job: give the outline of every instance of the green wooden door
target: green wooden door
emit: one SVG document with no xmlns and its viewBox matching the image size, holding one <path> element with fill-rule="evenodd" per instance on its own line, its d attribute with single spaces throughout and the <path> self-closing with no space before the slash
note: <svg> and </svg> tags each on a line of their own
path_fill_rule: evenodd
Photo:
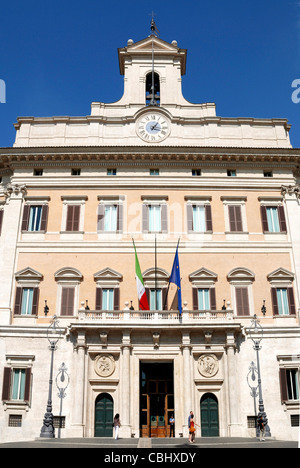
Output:
<svg viewBox="0 0 300 468">
<path fill-rule="evenodd" d="M 200 407 L 201 409 L 201 433 L 202 437 L 219 437 L 219 422 L 218 405 L 218 401 L 215 395 L 210 393 L 206 393 L 201 399 Z"/>
<path fill-rule="evenodd" d="M 96 398 L 95 409 L 95 437 L 113 437 L 113 401 L 112 397 L 108 394 L 101 394 Z"/>
</svg>

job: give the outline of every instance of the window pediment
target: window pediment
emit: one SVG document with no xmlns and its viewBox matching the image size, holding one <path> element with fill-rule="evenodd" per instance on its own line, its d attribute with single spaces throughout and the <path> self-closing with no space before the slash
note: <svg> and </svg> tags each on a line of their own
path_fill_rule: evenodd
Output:
<svg viewBox="0 0 300 468">
<path fill-rule="evenodd" d="M 284 280 L 289 281 L 293 281 L 295 276 L 294 273 L 291 272 L 285 269 L 280 267 L 269 274 L 267 277 L 270 282 L 275 281 L 280 281 Z"/>
<path fill-rule="evenodd" d="M 238 281 L 245 281 L 247 280 L 253 282 L 255 279 L 255 274 L 249 269 L 243 267 L 239 267 L 232 270 L 228 273 L 227 278 L 229 282 Z"/>
<path fill-rule="evenodd" d="M 64 267 L 60 269 L 54 274 L 56 282 L 57 281 L 62 281 L 67 280 L 65 281 L 74 280 L 80 281 L 84 278 L 83 277 L 82 273 L 78 270 L 74 268 L 70 267 Z"/>
<path fill-rule="evenodd" d="M 216 282 L 218 279 L 218 275 L 215 273 L 203 267 L 193 273 L 190 274 L 189 278 L 191 282 L 203 281 L 207 281 Z"/>
<path fill-rule="evenodd" d="M 123 277 L 121 274 L 114 270 L 108 267 L 102 270 L 101 270 L 94 274 L 94 277 L 95 281 L 105 281 L 105 280 L 109 281 L 114 280 L 119 282 L 123 281 Z"/>
<path fill-rule="evenodd" d="M 38 281 L 39 282 L 43 279 L 43 275 L 37 271 L 30 267 L 27 267 L 15 273 L 15 277 L 17 281 L 24 280 Z"/>
</svg>

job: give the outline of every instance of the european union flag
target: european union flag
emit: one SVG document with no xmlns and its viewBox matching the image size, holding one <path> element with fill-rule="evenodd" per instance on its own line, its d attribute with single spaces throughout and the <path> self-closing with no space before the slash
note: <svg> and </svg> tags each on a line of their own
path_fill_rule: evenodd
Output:
<svg viewBox="0 0 300 468">
<path fill-rule="evenodd" d="M 181 317 L 182 311 L 182 302 L 181 283 L 181 279 L 179 263 L 178 248 L 178 244 L 177 247 L 175 257 L 171 274 L 169 281 L 169 283 L 174 283 L 177 287 L 178 307 L 179 312 Z"/>
</svg>

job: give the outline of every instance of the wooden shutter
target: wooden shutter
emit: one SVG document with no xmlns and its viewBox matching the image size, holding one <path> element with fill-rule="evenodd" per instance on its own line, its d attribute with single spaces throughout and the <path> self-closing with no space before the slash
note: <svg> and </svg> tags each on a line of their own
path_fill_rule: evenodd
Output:
<svg viewBox="0 0 300 468">
<path fill-rule="evenodd" d="M 198 290 L 197 288 L 193 288 L 192 290 L 193 294 L 193 310 L 197 310 L 199 309 L 198 302 Z"/>
<path fill-rule="evenodd" d="M 47 230 L 48 212 L 48 205 L 43 205 L 42 208 L 41 224 L 41 228 L 40 226 L 41 231 L 45 231 Z"/>
<path fill-rule="evenodd" d="M 249 305 L 248 288 L 246 287 L 237 287 L 236 290 L 236 297 L 237 315 L 240 316 L 246 316 L 250 314 L 249 309 Z"/>
<path fill-rule="evenodd" d="M 0 236 L 2 231 L 3 218 L 4 210 L 0 210 Z"/>
<path fill-rule="evenodd" d="M 69 316 L 73 315 L 74 309 L 74 304 L 75 288 L 71 287 L 63 287 L 62 289 L 61 310 L 61 315 L 64 316 Z"/>
<path fill-rule="evenodd" d="M 281 395 L 281 399 L 282 403 L 287 401 L 288 399 L 287 382 L 287 378 L 286 369 L 282 368 L 280 368 L 279 373 L 280 383 Z"/>
<path fill-rule="evenodd" d="M 145 287 L 145 291 L 147 299 L 149 306 L 150 308 L 150 288 Z M 140 308 L 140 303 L 139 305 L 139 310 Z"/>
<path fill-rule="evenodd" d="M 38 315 L 38 311 L 39 293 L 39 288 L 37 287 L 36 286 L 33 290 L 33 296 L 32 311 L 32 315 Z"/>
<path fill-rule="evenodd" d="M 149 230 L 149 206 L 145 204 L 143 204 L 142 209 L 142 231 L 144 232 L 148 232 Z"/>
<path fill-rule="evenodd" d="M 115 311 L 119 311 L 120 309 L 120 289 L 118 288 L 114 288 L 114 309 Z"/>
<path fill-rule="evenodd" d="M 164 287 L 163 289 L 162 287 L 162 310 L 168 310 L 168 303 L 167 299 L 168 293 L 168 289 Z M 178 305 L 178 301 L 177 299 L 177 303 Z M 177 296 L 177 293 L 176 294 Z"/>
<path fill-rule="evenodd" d="M 95 310 L 102 310 L 102 288 L 98 287 L 96 289 L 96 303 Z"/>
<path fill-rule="evenodd" d="M 287 292 L 289 305 L 289 311 L 290 315 L 296 315 L 296 310 L 294 296 L 293 288 L 292 287 L 288 287 L 290 288 L 287 288 Z"/>
<path fill-rule="evenodd" d="M 230 205 L 228 206 L 229 210 L 229 214 L 230 230 L 232 232 L 242 232 L 243 228 L 242 227 L 241 205 Z"/>
<path fill-rule="evenodd" d="M 25 375 L 25 384 L 24 401 L 29 403 L 30 399 L 31 379 L 32 374 L 31 373 L 31 368 L 26 368 Z"/>
<path fill-rule="evenodd" d="M 215 311 L 216 309 L 216 299 L 215 288 L 213 287 L 209 289 L 210 299 L 210 310 Z"/>
<path fill-rule="evenodd" d="M 269 232 L 269 228 L 267 218 L 267 211 L 266 206 L 263 206 L 263 204 L 260 208 L 261 212 L 262 228 L 264 233 L 265 233 Z"/>
<path fill-rule="evenodd" d="M 67 208 L 67 216 L 66 231 L 78 231 L 79 229 L 80 209 L 80 205 L 68 205 Z"/>
<path fill-rule="evenodd" d="M 189 204 L 187 206 L 187 225 L 188 233 L 194 232 L 193 231 L 193 206 Z"/>
<path fill-rule="evenodd" d="M 279 313 L 277 297 L 277 292 L 276 288 L 271 288 L 271 294 L 273 310 L 273 315 L 278 315 Z"/>
<path fill-rule="evenodd" d="M 24 208 L 23 212 L 23 216 L 21 228 L 22 231 L 28 231 L 29 222 L 30 210 L 30 205 L 25 205 Z"/>
<path fill-rule="evenodd" d="M 167 204 L 162 204 L 161 207 L 161 227 L 162 233 L 167 233 L 168 231 L 167 214 Z"/>
<path fill-rule="evenodd" d="M 207 231 L 211 231 L 213 230 L 212 221 L 212 214 L 211 205 L 205 205 L 205 211 L 206 225 L 206 229 Z"/>
<path fill-rule="evenodd" d="M 5 367 L 4 370 L 3 380 L 2 397 L 2 401 L 6 401 L 10 400 L 10 395 L 11 377 L 11 368 L 7 367 Z"/>
<path fill-rule="evenodd" d="M 99 232 L 104 231 L 105 210 L 105 206 L 104 203 L 100 203 L 98 207 L 97 222 L 97 231 Z"/>
<path fill-rule="evenodd" d="M 17 287 L 16 290 L 15 302 L 14 311 L 14 315 L 20 315 L 21 313 L 22 294 L 22 290 L 23 290 L 21 287 Z"/>
<path fill-rule="evenodd" d="M 284 207 L 281 205 L 279 206 L 278 207 L 278 213 L 280 229 L 280 232 L 287 232 L 286 220 L 285 219 Z"/>
<path fill-rule="evenodd" d="M 123 206 L 124 205 L 120 204 L 118 205 L 117 206 L 117 231 L 119 232 L 123 232 Z"/>
</svg>

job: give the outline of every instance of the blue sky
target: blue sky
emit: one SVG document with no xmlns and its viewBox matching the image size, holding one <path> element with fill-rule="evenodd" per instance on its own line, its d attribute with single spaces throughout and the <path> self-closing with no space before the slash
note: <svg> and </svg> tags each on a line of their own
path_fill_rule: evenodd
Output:
<svg viewBox="0 0 300 468">
<path fill-rule="evenodd" d="M 89 115 L 91 101 L 114 102 L 123 95 L 123 78 L 119 73 L 117 49 L 126 45 L 129 38 L 137 41 L 149 36 L 151 15 L 153 9 L 161 38 L 169 42 L 176 38 L 179 46 L 188 50 L 187 61 L 187 72 L 183 79 L 183 95 L 193 103 L 216 102 L 218 116 L 229 117 L 286 118 L 292 123 L 291 140 L 293 147 L 300 147 L 300 105 L 292 102 L 292 82 L 300 77 L 300 0 L 162 0 L 156 3 L 145 0 L 88 0 L 84 2 L 76 0 L 26 1 L 15 0 L 14 2 L 1 2 L 0 13 L 0 80 L 4 80 L 6 85 L 6 103 L 0 103 L 0 147 L 13 146 L 15 135 L 13 124 L 19 116 Z"/>
</svg>

